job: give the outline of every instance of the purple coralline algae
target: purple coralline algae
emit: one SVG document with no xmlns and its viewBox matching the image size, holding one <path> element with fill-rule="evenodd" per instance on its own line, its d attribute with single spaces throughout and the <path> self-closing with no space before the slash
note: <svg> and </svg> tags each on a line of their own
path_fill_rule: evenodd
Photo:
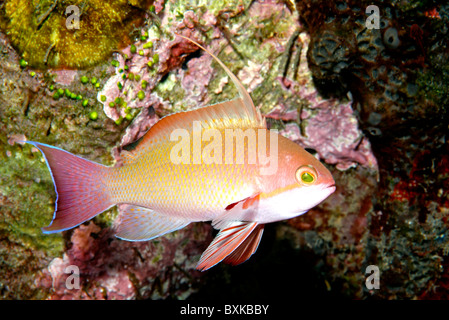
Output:
<svg viewBox="0 0 449 320">
<path fill-rule="evenodd" d="M 297 112 L 291 111 L 286 113 L 282 112 L 282 108 L 270 112 L 266 116 L 270 118 L 279 119 L 289 122 L 281 133 L 290 139 L 298 143 L 305 148 L 313 149 L 318 153 L 319 157 L 327 163 L 336 165 L 336 168 L 340 170 L 346 170 L 358 164 L 377 169 L 377 161 L 373 154 L 368 140 L 359 129 L 357 120 L 353 113 L 352 106 L 352 100 L 346 103 L 342 103 L 336 99 L 326 99 L 321 97 L 313 86 L 308 83 L 300 87 L 299 91 L 294 93 L 303 99 L 308 105 L 302 109 L 298 117 Z M 299 125 L 294 121 L 299 119 Z"/>
<path fill-rule="evenodd" d="M 55 258 L 50 263 L 38 276 L 36 280 L 37 286 L 51 290 L 48 299 L 142 299 L 159 299 L 171 297 L 181 298 L 189 295 L 195 287 L 195 283 L 191 283 L 191 279 L 199 272 L 195 270 L 197 259 L 201 253 L 205 249 L 204 242 L 211 239 L 210 232 L 210 226 L 203 224 L 196 224 L 186 228 L 167 237 L 162 237 L 156 241 L 142 242 L 132 242 L 122 241 L 115 238 L 110 229 L 102 229 L 92 222 L 74 230 L 70 240 L 70 246 L 61 258 Z M 183 255 L 189 255 L 191 259 L 186 260 Z"/>
</svg>

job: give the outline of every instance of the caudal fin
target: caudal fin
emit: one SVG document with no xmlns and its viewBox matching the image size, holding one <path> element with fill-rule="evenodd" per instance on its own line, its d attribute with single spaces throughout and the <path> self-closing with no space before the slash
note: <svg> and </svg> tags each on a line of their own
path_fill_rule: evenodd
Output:
<svg viewBox="0 0 449 320">
<path fill-rule="evenodd" d="M 105 182 L 105 177 L 109 168 L 104 166 L 81 158 L 61 149 L 48 145 L 36 142 L 26 141 L 36 147 L 43 153 L 52 176 L 57 196 L 53 219 L 49 226 L 42 228 L 44 233 L 53 233 L 58 232 L 72 228 L 90 219 L 114 205 L 110 198 L 108 189 Z"/>
</svg>

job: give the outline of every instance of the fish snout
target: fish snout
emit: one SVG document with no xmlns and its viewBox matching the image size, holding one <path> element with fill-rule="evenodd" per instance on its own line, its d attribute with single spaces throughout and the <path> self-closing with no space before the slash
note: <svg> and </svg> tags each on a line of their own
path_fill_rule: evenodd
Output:
<svg viewBox="0 0 449 320">
<path fill-rule="evenodd" d="M 326 194 L 326 198 L 334 192 L 335 192 L 336 188 L 336 187 L 335 181 L 329 172 L 329 175 L 323 179 L 322 184 L 321 182 L 322 189 L 325 193 Z"/>
<path fill-rule="evenodd" d="M 335 193 L 336 187 L 335 183 L 332 184 L 327 186 L 326 189 L 328 192 L 329 190 L 329 194 L 332 194 L 334 191 Z"/>
</svg>

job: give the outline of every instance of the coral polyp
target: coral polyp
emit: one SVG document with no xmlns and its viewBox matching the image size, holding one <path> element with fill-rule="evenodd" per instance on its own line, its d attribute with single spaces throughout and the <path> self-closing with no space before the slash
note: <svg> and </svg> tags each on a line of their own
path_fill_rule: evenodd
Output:
<svg viewBox="0 0 449 320">
<path fill-rule="evenodd" d="M 0 10 L 0 27 L 8 36 L 13 45 L 27 62 L 29 66 L 40 69 L 53 68 L 66 68 L 75 69 L 90 67 L 108 58 L 112 52 L 128 45 L 133 41 L 132 37 L 133 31 L 144 23 L 146 12 L 152 1 L 144 0 L 132 1 L 120 0 L 112 1 L 90 0 L 76 0 L 72 1 L 56 0 L 35 1 L 19 0 L 6 0 Z"/>
</svg>

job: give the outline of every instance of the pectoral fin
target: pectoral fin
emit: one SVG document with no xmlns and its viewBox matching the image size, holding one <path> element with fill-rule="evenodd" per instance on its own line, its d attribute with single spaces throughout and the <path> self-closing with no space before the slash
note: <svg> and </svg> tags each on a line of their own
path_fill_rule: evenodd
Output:
<svg viewBox="0 0 449 320">
<path fill-rule="evenodd" d="M 258 226 L 258 222 L 246 222 L 236 221 L 228 224 L 228 226 L 220 231 L 212 242 L 202 255 L 196 269 L 203 271 L 208 269 L 215 265 L 233 253 L 240 245 L 245 244 L 245 247 L 251 248 L 250 244 L 253 241 L 249 241 L 246 245 L 245 241 Z M 242 252 L 238 251 L 235 256 L 231 256 L 228 262 L 237 264 L 242 262 L 251 256 L 252 252 L 249 255 L 245 254 L 246 249 L 242 248 Z M 260 240 L 260 236 L 255 236 Z M 246 255 L 248 257 L 243 260 Z"/>
<path fill-rule="evenodd" d="M 260 192 L 251 196 L 241 200 L 228 205 L 223 213 L 219 214 L 212 222 L 212 226 L 216 229 L 224 229 L 228 222 L 235 221 L 254 221 L 257 215 L 260 198 Z"/>
</svg>

